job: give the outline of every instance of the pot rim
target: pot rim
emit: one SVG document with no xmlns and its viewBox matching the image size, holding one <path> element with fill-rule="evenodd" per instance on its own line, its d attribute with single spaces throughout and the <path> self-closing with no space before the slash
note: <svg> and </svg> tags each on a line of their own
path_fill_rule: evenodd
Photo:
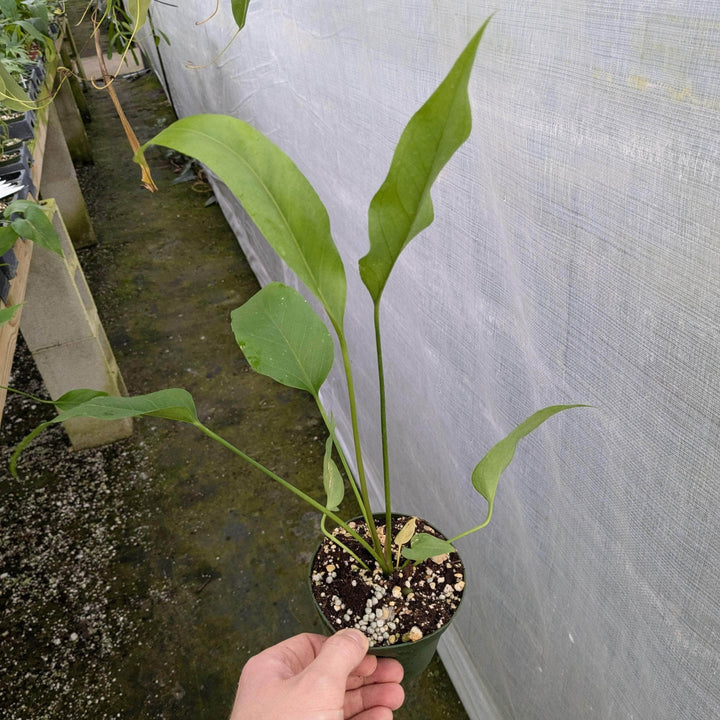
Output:
<svg viewBox="0 0 720 720">
<path fill-rule="evenodd" d="M 465 595 L 464 589 L 462 594 L 455 610 L 446 623 L 430 633 L 415 641 L 400 642 L 390 645 L 379 645 L 371 646 L 368 651 L 370 654 L 383 653 L 391 653 L 393 650 L 417 646 L 425 641 L 437 640 L 454 621 L 462 605 Z M 331 632 L 336 632 L 347 627 L 343 626 L 334 628 L 318 604 L 313 591 L 312 570 L 316 557 L 326 538 L 323 536 L 311 559 L 308 570 L 308 582 L 311 598 L 316 610 L 322 619 L 327 630 Z M 391 512 L 391 518 L 407 518 L 416 517 L 429 525 L 441 535 L 444 540 L 448 538 L 430 522 L 415 515 L 405 513 Z M 457 554 L 462 566 L 464 580 L 467 588 L 467 570 L 460 554 L 456 549 Z M 384 521 L 386 516 L 385 512 L 373 513 L 372 517 Z M 348 522 L 365 522 L 365 518 L 361 516 L 352 517 Z"/>
</svg>

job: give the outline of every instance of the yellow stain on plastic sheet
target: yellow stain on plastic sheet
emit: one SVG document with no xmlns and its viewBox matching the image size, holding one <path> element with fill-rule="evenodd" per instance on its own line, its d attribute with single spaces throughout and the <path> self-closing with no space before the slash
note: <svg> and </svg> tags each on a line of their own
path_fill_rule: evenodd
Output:
<svg viewBox="0 0 720 720">
<path fill-rule="evenodd" d="M 628 79 L 628 85 L 636 89 L 641 90 L 645 90 L 649 87 L 649 83 L 648 79 L 640 76 L 635 75 L 631 75 Z"/>
</svg>

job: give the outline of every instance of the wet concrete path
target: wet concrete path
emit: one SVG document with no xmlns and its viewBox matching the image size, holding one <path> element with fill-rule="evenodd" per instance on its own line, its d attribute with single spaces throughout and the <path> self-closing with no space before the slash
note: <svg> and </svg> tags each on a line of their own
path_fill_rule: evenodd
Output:
<svg viewBox="0 0 720 720">
<path fill-rule="evenodd" d="M 6 718 L 223 720 L 229 713 L 240 668 L 251 655 L 295 633 L 320 630 L 307 588 L 307 564 L 320 536 L 318 513 L 190 427 L 161 420 L 138 420 L 132 438 L 98 450 L 72 452 L 59 427 L 37 442 L 20 463 L 22 480 L 12 480 L 6 471 L 8 448 L 49 412 L 27 398 L 11 398 L 0 435 L 1 600 L 0 705 Z M 107 94 L 93 90 L 87 95 L 93 119 L 88 128 L 95 164 L 79 171 L 99 243 L 79 255 L 130 394 L 182 386 L 194 395 L 202 422 L 320 500 L 322 493 L 321 464 L 326 432 L 311 398 L 253 374 L 234 343 L 228 315 L 259 288 L 218 206 L 204 207 L 210 190 L 202 181 L 173 184 L 183 163 L 154 149 L 149 155 L 159 192 L 154 195 L 141 188 L 139 174 Z M 408 699 L 395 718 L 462 720 L 466 715 L 437 658 L 424 675 L 407 686 Z M 153 75 L 116 80 L 117 93 L 142 143 L 173 120 L 173 112 Z M 20 344 L 12 383 L 34 392 L 43 392 L 31 360 Z"/>
</svg>

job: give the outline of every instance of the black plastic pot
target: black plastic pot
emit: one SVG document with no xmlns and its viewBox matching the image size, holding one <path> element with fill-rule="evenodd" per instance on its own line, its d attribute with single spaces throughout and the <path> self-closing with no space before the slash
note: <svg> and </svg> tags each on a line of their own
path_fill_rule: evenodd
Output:
<svg viewBox="0 0 720 720">
<path fill-rule="evenodd" d="M 9 281 L 13 279 L 16 275 L 19 262 L 12 248 L 0 257 L 0 273 Z M 2 299 L 4 303 L 8 297 L 4 297 Z"/>
<path fill-rule="evenodd" d="M 29 169 L 23 169 L 8 173 L 5 168 L 0 167 L 0 179 L 20 188 L 11 195 L 6 195 L 0 198 L 3 203 L 3 207 L 13 201 L 26 199 L 31 192 L 35 192 Z M 0 257 L 0 299 L 6 303 L 9 290 L 9 281 L 15 277 L 18 265 L 18 261 L 14 251 L 10 249 Z"/>
<path fill-rule="evenodd" d="M 4 126 L 2 126 L 0 131 L 3 137 L 8 138 L 16 138 L 24 140 L 30 140 L 34 137 L 35 114 L 32 110 L 25 113 L 4 121 Z"/>
<path fill-rule="evenodd" d="M 24 72 L 21 83 L 27 93 L 30 100 L 35 100 L 39 95 L 45 78 L 46 72 L 43 65 L 38 63 L 29 63 Z"/>
<path fill-rule="evenodd" d="M 3 303 L 7 303 L 8 298 L 10 290 L 10 284 L 8 278 L 4 274 L 0 273 L 0 299 Z"/>
<path fill-rule="evenodd" d="M 380 657 L 388 657 L 396 659 L 402 664 L 404 671 L 404 681 L 416 678 L 425 670 L 435 654 L 441 636 L 450 625 L 456 616 L 462 601 L 462 598 L 455 613 L 440 629 L 427 635 L 416 641 L 399 643 L 393 645 L 371 647 L 368 653 Z M 321 619 L 324 630 L 329 634 L 336 632 L 339 628 L 331 624 L 322 611 L 315 599 L 312 589 L 312 570 L 315 558 L 320 548 L 318 547 L 311 562 L 308 581 L 312 600 L 318 614 Z M 372 516 L 384 523 L 385 517 L 384 513 L 377 513 Z M 393 512 L 393 518 L 404 517 L 411 517 Z M 358 517 L 354 521 L 364 521 L 364 518 Z"/>
<path fill-rule="evenodd" d="M 15 173 L 19 171 L 25 170 L 29 172 L 32 159 L 30 152 L 23 140 L 16 148 L 18 149 L 5 147 L 3 150 L 4 153 L 13 156 L 4 159 L 0 158 L 0 177 Z"/>
</svg>

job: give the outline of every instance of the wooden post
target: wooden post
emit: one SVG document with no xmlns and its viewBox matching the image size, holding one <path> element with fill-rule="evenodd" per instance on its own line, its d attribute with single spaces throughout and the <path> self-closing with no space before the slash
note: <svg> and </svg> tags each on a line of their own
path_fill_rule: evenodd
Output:
<svg viewBox="0 0 720 720">
<path fill-rule="evenodd" d="M 7 392 L 4 388 L 8 385 L 21 317 L 23 308 L 21 306 L 10 321 L 0 327 L 0 421 L 6 400 Z M 8 307 L 22 303 L 24 299 L 33 247 L 32 242 L 19 239 L 13 248 L 18 262 L 17 272 L 11 284 L 7 302 Z M 0 300 L 0 308 L 4 304 Z"/>
</svg>

